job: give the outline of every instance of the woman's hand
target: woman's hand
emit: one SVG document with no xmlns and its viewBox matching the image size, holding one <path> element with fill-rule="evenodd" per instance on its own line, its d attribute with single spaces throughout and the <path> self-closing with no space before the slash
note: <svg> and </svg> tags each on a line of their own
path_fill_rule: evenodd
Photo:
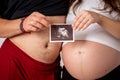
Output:
<svg viewBox="0 0 120 80">
<path fill-rule="evenodd" d="M 27 17 L 25 19 L 23 23 L 23 27 L 25 31 L 25 32 L 38 31 L 43 30 L 49 27 L 50 26 L 50 22 L 46 19 L 48 18 L 42 14 L 38 12 L 34 12 Z"/>
<path fill-rule="evenodd" d="M 75 18 L 72 24 L 73 28 L 74 29 L 80 31 L 78 30 L 83 30 L 87 28 L 90 24 L 98 22 L 97 23 L 101 22 L 100 21 L 100 15 L 94 12 L 86 10 L 82 11 L 81 11 Z"/>
</svg>

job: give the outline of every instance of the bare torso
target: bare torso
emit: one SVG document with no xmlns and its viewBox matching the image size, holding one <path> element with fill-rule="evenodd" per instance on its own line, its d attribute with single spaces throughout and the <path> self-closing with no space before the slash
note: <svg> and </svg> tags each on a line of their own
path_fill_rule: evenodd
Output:
<svg viewBox="0 0 120 80">
<path fill-rule="evenodd" d="M 16 36 L 9 39 L 22 50 L 28 55 L 34 59 L 41 62 L 48 63 L 48 64 L 53 63 L 58 56 L 60 51 L 61 45 L 61 43 L 50 43 L 49 40 L 49 29 L 48 29 L 41 31 L 37 32 L 33 32 L 19 35 L 20 36 Z M 48 16 L 48 20 L 52 23 L 64 23 L 65 21 L 65 16 Z"/>
<path fill-rule="evenodd" d="M 104 45 L 94 42 L 82 40 L 82 41 L 80 40 L 78 41 L 76 41 L 72 43 L 69 43 L 63 46 L 62 51 L 63 54 L 62 55 L 65 66 L 72 76 L 73 76 L 78 79 L 83 80 L 94 80 L 99 78 L 105 75 L 111 71 L 119 65 L 120 65 L 120 52 L 119 52 L 116 50 Z"/>
</svg>

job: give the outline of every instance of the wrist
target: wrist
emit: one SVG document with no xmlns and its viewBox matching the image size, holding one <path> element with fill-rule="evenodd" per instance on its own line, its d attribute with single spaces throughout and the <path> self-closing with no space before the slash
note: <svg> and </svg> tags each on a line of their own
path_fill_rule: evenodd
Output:
<svg viewBox="0 0 120 80">
<path fill-rule="evenodd" d="M 20 27 L 20 31 L 23 33 L 24 33 L 28 32 L 24 29 L 24 23 L 25 17 L 23 18 L 21 18 L 20 26 L 18 27 Z"/>
<path fill-rule="evenodd" d="M 99 19 L 97 23 L 101 25 L 104 19 L 104 16 L 100 14 L 98 16 Z"/>
</svg>

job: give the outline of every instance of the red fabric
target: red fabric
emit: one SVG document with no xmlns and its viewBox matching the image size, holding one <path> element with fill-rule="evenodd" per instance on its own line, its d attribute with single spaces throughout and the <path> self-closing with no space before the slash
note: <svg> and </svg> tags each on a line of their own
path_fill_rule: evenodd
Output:
<svg viewBox="0 0 120 80">
<path fill-rule="evenodd" d="M 45 64 L 37 61 L 33 59 L 27 55 L 21 50 L 16 46 L 8 39 L 6 39 L 2 46 L 0 50 L 0 80 L 60 80 L 60 73 L 61 69 L 60 64 L 60 57 L 58 57 L 58 59 L 52 64 Z"/>
</svg>

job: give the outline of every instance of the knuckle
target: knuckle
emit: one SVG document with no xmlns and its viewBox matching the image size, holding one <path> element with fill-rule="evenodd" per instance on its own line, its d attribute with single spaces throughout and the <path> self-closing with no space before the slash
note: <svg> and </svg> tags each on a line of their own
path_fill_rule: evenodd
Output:
<svg viewBox="0 0 120 80">
<path fill-rule="evenodd" d="M 34 12 L 32 13 L 34 14 L 38 14 L 38 12 L 36 11 Z"/>
</svg>

